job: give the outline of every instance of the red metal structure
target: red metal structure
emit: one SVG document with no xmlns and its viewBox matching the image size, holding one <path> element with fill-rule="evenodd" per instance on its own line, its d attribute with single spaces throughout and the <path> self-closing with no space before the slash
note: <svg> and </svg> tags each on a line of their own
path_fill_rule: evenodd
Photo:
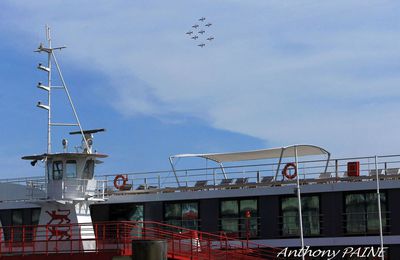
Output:
<svg viewBox="0 0 400 260">
<path fill-rule="evenodd" d="M 92 224 L 71 224 L 0 227 L 0 258 L 17 258 L 22 256 L 26 259 L 38 259 L 44 255 L 53 259 L 66 259 L 65 255 L 74 255 L 74 259 L 87 259 L 95 254 L 97 259 L 110 259 L 114 256 L 133 255 L 131 243 L 134 239 L 161 240 L 167 240 L 169 259 L 240 259 L 244 260 L 263 259 L 277 259 L 277 249 L 247 241 L 235 239 L 220 235 L 198 231 L 156 222 L 147 221 L 143 222 L 108 222 Z"/>
<path fill-rule="evenodd" d="M 347 165 L 347 175 L 350 177 L 356 177 L 360 176 L 360 163 L 359 161 L 355 161 L 353 162 L 348 162 Z"/>
</svg>

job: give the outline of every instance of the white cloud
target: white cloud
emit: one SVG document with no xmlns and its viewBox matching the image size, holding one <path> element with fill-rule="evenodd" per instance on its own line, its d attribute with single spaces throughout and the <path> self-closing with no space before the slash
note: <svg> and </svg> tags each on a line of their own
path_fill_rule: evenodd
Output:
<svg viewBox="0 0 400 260">
<path fill-rule="evenodd" d="M 159 4 L 103 1 L 66 4 L 54 1 L 41 4 L 26 2 L 8 3 L 18 9 L 30 14 L 26 17 L 8 18 L 11 25 L 28 34 L 32 33 L 33 28 L 45 23 L 46 11 L 51 11 L 49 21 L 54 28 L 56 42 L 67 43 L 70 48 L 65 54 L 70 61 L 78 62 L 83 66 L 92 66 L 108 77 L 115 94 L 111 98 L 111 105 L 125 115 L 145 114 L 155 116 L 169 115 L 176 113 L 192 115 L 203 119 L 215 127 L 258 137 L 273 145 L 306 142 L 324 145 L 336 153 L 347 154 L 354 152 L 362 155 L 376 152 L 396 152 L 398 141 L 396 130 L 400 124 L 395 120 L 400 107 L 395 101 L 400 95 L 398 71 L 400 53 L 398 19 L 395 14 L 399 7 L 394 1 L 335 1 L 330 2 L 310 1 L 284 2 L 278 1 L 206 1 L 199 3 L 177 1 Z M 215 41 L 202 50 L 184 34 L 199 15 L 204 14 L 215 23 L 210 29 L 215 37 Z M 39 34 L 37 27 L 33 32 L 35 38 Z"/>
</svg>

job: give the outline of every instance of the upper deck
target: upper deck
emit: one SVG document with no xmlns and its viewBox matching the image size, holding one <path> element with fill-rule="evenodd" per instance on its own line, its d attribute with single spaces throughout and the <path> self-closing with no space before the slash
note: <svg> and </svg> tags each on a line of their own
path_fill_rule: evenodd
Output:
<svg viewBox="0 0 400 260">
<path fill-rule="evenodd" d="M 296 187 L 296 179 L 289 180 L 282 175 L 282 166 L 292 161 L 281 161 L 280 167 L 278 162 L 258 164 L 250 164 L 218 167 L 210 167 L 190 169 L 143 172 L 120 173 L 126 180 L 125 186 L 116 179 L 117 174 L 96 175 L 95 180 L 75 179 L 71 180 L 64 179 L 61 192 L 66 194 L 73 189 L 78 193 L 86 194 L 90 193 L 92 199 L 105 199 L 117 196 L 147 194 L 166 194 L 170 195 L 178 193 L 185 197 L 190 198 L 186 194 L 201 191 L 208 191 L 209 196 L 213 196 L 213 190 L 217 191 L 221 190 L 230 191 L 229 194 L 254 194 L 256 188 L 265 188 L 256 190 L 265 193 L 273 190 L 280 193 L 291 193 Z M 376 169 L 384 189 L 388 185 L 400 188 L 400 165 L 400 155 L 388 155 L 384 156 L 376 156 L 331 159 L 327 165 L 326 160 L 304 160 L 298 162 L 298 177 L 303 192 L 319 192 L 340 190 L 365 189 L 371 189 L 376 188 Z M 47 198 L 47 180 L 43 177 L 4 179 L 0 180 L 1 194 L 0 201 L 35 200 L 42 200 Z M 348 176 L 348 163 L 359 162 L 359 176 Z M 87 181 L 92 181 L 92 185 L 87 185 Z M 91 187 L 91 191 L 87 191 L 88 187 Z M 272 186 L 272 189 L 264 189 Z"/>
<path fill-rule="evenodd" d="M 224 166 L 223 170 L 219 167 L 213 167 L 190 169 L 175 170 L 179 182 L 179 186 L 174 175 L 174 171 L 168 171 L 127 173 L 123 174 L 128 178 L 127 184 L 124 189 L 116 191 L 112 184 L 116 175 L 103 175 L 98 177 L 107 183 L 108 189 L 105 196 L 117 193 L 120 195 L 129 194 L 185 192 L 220 190 L 232 190 L 239 189 L 243 192 L 247 189 L 267 187 L 281 188 L 283 190 L 288 187 L 296 188 L 296 179 L 289 180 L 282 175 L 283 165 L 291 161 L 282 162 L 280 167 L 278 162 L 274 163 L 252 164 L 229 166 Z M 331 190 L 336 186 L 351 189 L 352 184 L 367 184 L 372 187 L 376 187 L 376 171 L 378 171 L 379 179 L 390 181 L 394 184 L 393 180 L 400 180 L 400 155 L 387 155 L 385 156 L 354 157 L 344 158 L 335 158 L 330 160 L 327 167 L 326 160 L 306 160 L 298 162 L 298 176 L 300 185 L 317 185 L 321 187 L 325 186 L 327 188 L 321 190 Z M 348 163 L 359 162 L 359 176 L 348 176 Z"/>
</svg>

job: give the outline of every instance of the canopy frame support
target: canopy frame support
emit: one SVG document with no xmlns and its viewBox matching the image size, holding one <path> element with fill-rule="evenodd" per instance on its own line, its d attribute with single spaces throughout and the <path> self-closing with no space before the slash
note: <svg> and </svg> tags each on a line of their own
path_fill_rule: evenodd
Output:
<svg viewBox="0 0 400 260">
<path fill-rule="evenodd" d="M 173 157 L 169 157 L 169 161 L 173 171 L 176 181 L 178 185 L 178 187 L 181 187 L 176 171 L 173 160 Z"/>
<path fill-rule="evenodd" d="M 274 181 L 277 181 L 278 176 L 280 168 L 280 167 L 282 160 L 283 154 L 285 149 L 282 149 L 281 152 L 279 159 L 279 160 L 275 176 Z"/>
<path fill-rule="evenodd" d="M 294 147 L 295 149 L 295 159 L 297 155 L 297 145 L 293 145 L 295 146 L 283 147 L 282 148 L 279 159 L 277 169 L 275 175 L 274 181 L 278 181 L 277 180 L 279 173 L 280 168 L 282 161 L 282 160 L 284 153 L 285 150 L 291 147 Z M 326 173 L 328 169 L 331 155 L 329 152 L 326 152 L 327 156 L 327 159 L 323 174 L 324 173 Z M 296 164 L 297 166 L 297 161 Z"/>
<path fill-rule="evenodd" d="M 223 165 L 222 162 L 219 162 L 220 167 L 224 177 L 224 179 L 227 179 L 227 176 Z"/>
<path fill-rule="evenodd" d="M 325 166 L 324 173 L 328 170 L 330 158 L 330 153 L 324 149 L 318 146 L 301 144 L 297 144 L 284 147 L 275 148 L 242 152 L 224 153 L 193 154 L 181 154 L 170 156 L 169 159 L 178 186 L 180 186 L 175 166 L 173 161 L 175 158 L 198 157 L 202 158 L 216 162 L 219 166 L 222 172 L 224 178 L 227 179 L 227 175 L 223 163 L 226 162 L 231 162 L 244 161 L 266 159 L 273 159 L 279 158 L 279 160 L 275 175 L 274 181 L 277 181 L 283 159 L 283 158 L 296 157 L 301 156 L 320 155 L 327 154 L 327 161 Z M 293 152 L 291 149 L 288 148 L 293 148 Z M 289 151 L 286 153 L 284 152 Z"/>
</svg>

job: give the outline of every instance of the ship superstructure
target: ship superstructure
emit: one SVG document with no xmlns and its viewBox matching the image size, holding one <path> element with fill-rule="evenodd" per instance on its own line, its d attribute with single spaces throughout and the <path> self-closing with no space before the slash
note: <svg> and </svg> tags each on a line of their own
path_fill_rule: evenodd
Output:
<svg viewBox="0 0 400 260">
<path fill-rule="evenodd" d="M 193 233 L 191 229 L 141 219 L 125 222 L 120 219 L 116 222 L 95 223 L 90 206 L 97 203 L 106 202 L 110 197 L 122 195 L 130 187 L 125 175 L 121 174 L 115 176 L 110 187 L 108 181 L 102 177 L 95 179 L 95 166 L 108 155 L 97 153 L 93 148 L 94 134 L 105 132 L 104 128 L 84 130 L 82 126 L 55 54 L 66 47 L 52 47 L 50 28 L 46 27 L 46 44 L 41 43 L 35 52 L 47 55 L 47 64 L 38 63 L 37 68 L 45 73 L 47 80 L 46 84 L 39 82 L 36 86 L 47 93 L 47 103 L 38 102 L 37 107 L 47 111 L 47 145 L 45 153 L 23 156 L 22 159 L 30 161 L 30 165 L 44 164 L 45 173 L 43 177 L 0 180 L 0 257 L 22 256 L 34 259 L 44 256 L 59 259 L 66 253 L 73 254 L 78 259 L 92 258 L 92 252 L 102 259 L 111 259 L 116 256 L 132 255 L 131 241 L 145 238 L 150 239 L 165 239 L 169 245 L 168 255 L 174 259 L 178 256 L 182 259 L 193 259 L 194 254 L 210 259 L 214 256 L 242 255 L 240 259 L 254 259 L 257 254 L 253 249 L 250 255 L 243 251 L 245 245 L 237 246 L 238 240 L 206 233 Z M 53 103 L 52 94 L 54 90 L 64 91 L 76 122 L 64 122 L 56 121 L 53 115 Z M 63 152 L 54 152 L 52 144 L 53 127 L 62 127 L 77 128 L 69 135 L 81 137 L 81 144 L 70 151 L 68 139 L 62 139 Z M 61 85 L 54 85 L 54 79 L 57 74 Z M 231 252 L 226 250 L 227 246 L 236 250 Z M 269 250 L 266 255 L 276 258 Z M 214 245 L 222 239 L 225 244 Z M 251 242 L 247 241 L 247 249 Z"/>
<path fill-rule="evenodd" d="M 362 250 L 369 259 L 400 259 L 400 225 L 395 221 L 400 214 L 396 201 L 400 193 L 400 155 L 339 158 L 333 158 L 327 150 L 315 145 L 299 144 L 263 150 L 221 153 L 185 154 L 174 155 L 169 158 L 171 169 L 165 171 L 124 173 L 95 175 L 95 165 L 108 155 L 96 153 L 93 147 L 93 135 L 106 130 L 100 129 L 86 130 L 82 128 L 54 52 L 66 47 L 52 47 L 50 32 L 47 27 L 47 45 L 40 44 L 36 52 L 47 55 L 48 61 L 47 65 L 39 64 L 38 68 L 46 73 L 47 84 L 38 83 L 38 87 L 47 92 L 47 104 L 40 102 L 36 105 L 48 112 L 46 153 L 22 157 L 33 164 L 45 163 L 45 176 L 40 177 L 0 180 L 0 255 L 28 255 L 38 253 L 46 254 L 84 252 L 100 253 L 109 252 L 131 253 L 130 241 L 134 239 L 168 239 L 169 257 L 177 259 L 275 259 L 280 251 L 286 248 L 290 249 L 339 250 L 343 258 L 350 258 L 356 255 L 343 255 L 346 249 Z M 64 123 L 53 121 L 51 91 L 56 89 L 64 90 L 76 122 Z M 63 139 L 63 152 L 54 153 L 52 145 L 52 129 L 56 127 L 76 127 L 70 134 L 81 136 L 81 145 L 73 152 L 68 152 L 68 141 Z M 206 168 L 180 169 L 177 162 L 186 158 L 199 158 L 207 161 Z M 61 82 L 62 86 L 53 86 L 52 76 L 55 67 Z M 114 254 L 103 256 L 109 260 Z M 306 254 L 297 258 L 307 259 Z"/>
</svg>

